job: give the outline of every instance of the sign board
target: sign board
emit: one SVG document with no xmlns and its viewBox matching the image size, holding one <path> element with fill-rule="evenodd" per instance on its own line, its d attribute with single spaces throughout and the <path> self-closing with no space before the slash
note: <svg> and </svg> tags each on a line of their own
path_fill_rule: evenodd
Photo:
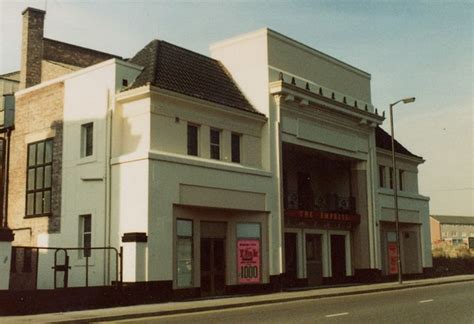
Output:
<svg viewBox="0 0 474 324">
<path fill-rule="evenodd" d="M 303 210 L 285 210 L 285 215 L 286 217 L 302 219 L 312 219 L 322 221 L 344 222 L 351 223 L 360 223 L 360 215 L 356 214 L 350 214 L 334 212 L 313 211 Z"/>
<path fill-rule="evenodd" d="M 261 278 L 260 249 L 260 241 L 256 239 L 243 239 L 237 241 L 237 265 L 238 283 L 259 283 Z"/>
<path fill-rule="evenodd" d="M 474 237 L 469 237 L 468 241 L 469 249 L 474 249 Z"/>
<path fill-rule="evenodd" d="M 392 242 L 389 242 L 388 244 L 388 248 L 389 268 L 389 274 L 397 274 L 398 272 L 398 261 L 397 244 Z"/>
</svg>

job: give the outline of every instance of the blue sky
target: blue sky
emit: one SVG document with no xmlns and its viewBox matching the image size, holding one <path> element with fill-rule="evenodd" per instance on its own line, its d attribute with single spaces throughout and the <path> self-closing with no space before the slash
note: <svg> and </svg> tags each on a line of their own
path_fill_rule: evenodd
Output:
<svg viewBox="0 0 474 324">
<path fill-rule="evenodd" d="M 72 1 L 48 0 L 45 33 L 47 37 L 129 57 L 153 39 L 159 38 L 207 55 L 209 45 L 220 40 L 264 27 L 268 27 L 366 71 L 372 74 L 372 101 L 379 110 L 386 110 L 389 104 L 403 97 L 417 96 L 415 104 L 396 106 L 396 133 L 401 142 L 414 153 L 428 160 L 420 168 L 419 180 L 421 193 L 431 197 L 430 208 L 433 214 L 474 215 L 474 178 L 473 41 L 474 4 L 470 1 L 246 1 Z M 28 6 L 44 9 L 47 1 L 20 1 L 0 0 L 0 72 L 8 72 L 19 68 L 21 25 L 21 11 Z"/>
</svg>

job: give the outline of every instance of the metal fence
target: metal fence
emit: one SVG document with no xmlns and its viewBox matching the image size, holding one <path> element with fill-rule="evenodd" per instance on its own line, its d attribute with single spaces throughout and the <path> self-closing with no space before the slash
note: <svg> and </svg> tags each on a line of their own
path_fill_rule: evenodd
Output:
<svg viewBox="0 0 474 324">
<path fill-rule="evenodd" d="M 56 289 L 61 288 L 69 288 L 71 279 L 74 279 L 74 287 L 89 287 L 91 279 L 91 267 L 95 267 L 99 264 L 103 264 L 97 255 L 93 258 L 93 252 L 98 251 L 103 251 L 107 261 L 102 269 L 102 276 L 106 276 L 107 280 L 102 280 L 102 286 L 113 285 L 121 285 L 123 281 L 123 250 L 120 246 L 120 250 L 113 247 L 91 247 L 87 248 L 79 247 L 72 248 L 50 247 L 14 246 L 12 250 L 10 278 L 10 290 L 27 290 L 38 289 L 38 286 L 44 286 L 45 284 L 39 281 L 52 282 L 52 288 Z M 71 257 L 76 251 L 75 258 L 74 271 L 71 271 Z M 91 259 L 95 260 L 98 264 L 91 264 Z M 113 266 L 111 266 L 111 259 L 114 259 Z M 96 283 L 98 278 L 92 278 Z M 112 281 L 111 271 L 114 275 Z M 54 278 L 50 281 L 50 275 Z M 93 274 L 97 277 L 97 273 Z M 83 280 L 79 279 L 83 276 Z"/>
</svg>

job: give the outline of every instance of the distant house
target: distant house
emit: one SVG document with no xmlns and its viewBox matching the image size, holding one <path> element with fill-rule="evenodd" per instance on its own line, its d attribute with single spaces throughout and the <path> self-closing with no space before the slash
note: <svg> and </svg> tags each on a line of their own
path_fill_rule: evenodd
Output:
<svg viewBox="0 0 474 324">
<path fill-rule="evenodd" d="M 474 237 L 474 216 L 452 216 L 430 215 L 431 239 L 432 243 L 435 243 L 443 241 L 453 244 L 468 244 L 469 237 Z"/>
</svg>

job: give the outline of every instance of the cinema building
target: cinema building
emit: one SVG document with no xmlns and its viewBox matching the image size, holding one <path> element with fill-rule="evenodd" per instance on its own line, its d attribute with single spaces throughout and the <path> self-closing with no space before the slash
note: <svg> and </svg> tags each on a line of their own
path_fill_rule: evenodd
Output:
<svg viewBox="0 0 474 324">
<path fill-rule="evenodd" d="M 391 137 L 379 127 L 386 118 L 378 114 L 371 101 L 370 74 L 269 29 L 262 30 L 233 38 L 211 46 L 211 55 L 225 65 L 253 105 L 267 116 L 266 134 L 270 139 L 269 153 L 272 158 L 270 166 L 279 190 L 282 235 L 281 242 L 283 257 L 283 282 L 287 285 L 315 285 L 353 280 L 378 280 L 393 273 L 393 255 L 387 250 L 391 246 L 394 227 L 393 186 L 388 189 L 387 145 Z M 419 273 L 432 266 L 429 241 L 428 198 L 418 194 L 417 166 L 425 161 L 396 142 L 396 152 L 400 168 L 400 211 L 403 235 L 402 253 L 404 273 Z M 383 165 L 379 167 L 379 159 Z"/>
<path fill-rule="evenodd" d="M 12 140 L 9 199 L 10 203 L 9 224 L 15 235 L 12 253 L 10 289 L 44 289 L 87 286 L 107 286 L 121 281 L 128 286 L 145 286 L 166 297 L 201 296 L 276 290 L 289 286 L 309 286 L 378 278 L 391 274 L 389 248 L 393 224 L 390 188 L 380 188 L 379 156 L 386 153 L 383 144 L 391 138 L 378 127 L 385 120 L 372 106 L 369 74 L 269 29 L 264 29 L 211 45 L 211 58 L 160 40 L 153 40 L 130 59 L 47 39 L 43 36 L 44 11 L 28 8 L 23 14 L 24 23 L 20 88 L 16 95 L 16 119 Z M 424 236 L 429 234 L 427 199 L 417 193 L 417 164 L 424 162 L 397 143 L 398 158 L 406 156 L 401 206 L 405 231 L 414 235 L 402 252 L 408 263 L 416 261 L 418 273 L 432 264 Z"/>
</svg>

